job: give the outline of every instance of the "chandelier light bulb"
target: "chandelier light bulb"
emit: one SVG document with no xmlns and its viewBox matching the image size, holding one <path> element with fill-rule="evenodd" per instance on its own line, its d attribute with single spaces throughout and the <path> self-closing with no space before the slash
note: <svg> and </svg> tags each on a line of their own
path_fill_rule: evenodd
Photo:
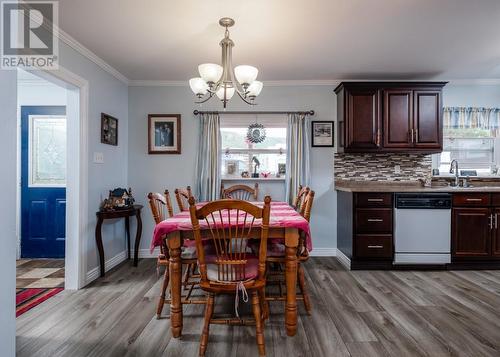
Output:
<svg viewBox="0 0 500 357">
<path fill-rule="evenodd" d="M 263 86 L 263 83 L 259 81 L 256 80 L 252 82 L 252 84 L 248 87 L 247 92 L 248 90 L 247 96 L 253 99 L 259 95 L 262 90 Z"/>
<path fill-rule="evenodd" d="M 200 77 L 196 77 L 189 80 L 189 84 L 191 89 L 195 95 L 200 96 L 204 96 L 207 92 L 209 87 L 207 83 L 201 78 Z"/>
<path fill-rule="evenodd" d="M 246 65 L 239 65 L 234 68 L 234 71 L 236 78 L 240 84 L 245 85 L 250 85 L 254 82 L 257 77 L 258 73 L 258 69 L 252 66 Z"/>
<path fill-rule="evenodd" d="M 223 67 L 217 64 L 210 63 L 206 63 L 198 66 L 199 73 L 201 77 L 205 82 L 210 83 L 214 83 L 218 82 L 222 75 L 223 71 Z"/>
<path fill-rule="evenodd" d="M 226 90 L 226 100 L 230 100 L 234 94 L 235 92 L 235 88 L 233 87 L 226 87 L 222 86 L 217 90 L 216 94 L 217 96 L 220 100 L 224 100 L 224 90 Z"/>
</svg>

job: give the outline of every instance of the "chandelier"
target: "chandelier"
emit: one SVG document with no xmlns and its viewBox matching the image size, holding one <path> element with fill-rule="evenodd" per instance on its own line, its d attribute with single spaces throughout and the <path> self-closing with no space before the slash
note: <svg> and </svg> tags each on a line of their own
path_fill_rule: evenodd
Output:
<svg viewBox="0 0 500 357">
<path fill-rule="evenodd" d="M 211 63 L 205 63 L 198 66 L 200 77 L 193 78 L 188 81 L 191 89 L 199 100 L 195 103 L 205 103 L 215 95 L 223 102 L 223 107 L 226 108 L 227 103 L 233 96 L 236 92 L 241 99 L 246 103 L 251 105 L 255 105 L 255 99 L 260 93 L 264 84 L 256 80 L 258 73 L 258 69 L 252 66 L 246 65 L 240 65 L 233 68 L 232 63 L 232 49 L 234 42 L 230 39 L 228 28 L 234 25 L 235 21 L 230 18 L 224 17 L 219 20 L 219 24 L 225 28 L 225 35 L 219 44 L 222 48 L 222 66 Z"/>
</svg>

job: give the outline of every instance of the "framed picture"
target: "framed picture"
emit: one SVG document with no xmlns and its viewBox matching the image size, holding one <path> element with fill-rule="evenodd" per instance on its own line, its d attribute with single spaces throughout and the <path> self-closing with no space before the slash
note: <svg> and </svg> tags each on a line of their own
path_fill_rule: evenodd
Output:
<svg viewBox="0 0 500 357">
<path fill-rule="evenodd" d="M 111 145 L 118 146 L 118 119 L 104 113 L 101 113 L 101 143 Z"/>
<path fill-rule="evenodd" d="M 148 114 L 148 154 L 181 154 L 181 114 Z"/>
<path fill-rule="evenodd" d="M 334 147 L 334 121 L 311 121 L 312 129 L 312 147 Z"/>
</svg>

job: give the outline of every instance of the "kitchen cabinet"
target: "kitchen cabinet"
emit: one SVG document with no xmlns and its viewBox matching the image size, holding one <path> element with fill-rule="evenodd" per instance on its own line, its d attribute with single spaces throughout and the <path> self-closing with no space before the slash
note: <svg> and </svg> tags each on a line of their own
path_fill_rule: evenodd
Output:
<svg viewBox="0 0 500 357">
<path fill-rule="evenodd" d="M 454 261 L 463 260 L 496 260 L 500 259 L 500 202 L 498 194 L 480 193 L 462 193 L 453 195 L 452 224 L 452 257 Z"/>
<path fill-rule="evenodd" d="M 491 226 L 490 228 L 491 213 L 489 208 L 454 208 L 452 214 L 452 246 L 453 256 L 457 258 L 463 257 L 468 258 L 489 257 L 491 254 Z"/>
<path fill-rule="evenodd" d="M 338 224 L 337 228 L 338 236 L 338 249 L 351 261 L 351 269 L 386 268 L 391 268 L 394 255 L 393 240 L 393 193 L 354 193 L 338 192 Z"/>
<path fill-rule="evenodd" d="M 442 89 L 447 82 L 343 82 L 334 90 L 337 95 L 338 124 L 338 152 L 418 152 L 433 153 L 442 151 Z"/>
</svg>

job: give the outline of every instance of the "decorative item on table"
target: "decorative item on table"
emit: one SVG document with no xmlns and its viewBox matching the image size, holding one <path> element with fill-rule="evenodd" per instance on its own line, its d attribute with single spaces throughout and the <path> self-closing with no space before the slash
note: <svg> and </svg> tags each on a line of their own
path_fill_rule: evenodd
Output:
<svg viewBox="0 0 500 357">
<path fill-rule="evenodd" d="M 334 121 L 311 121 L 312 135 L 312 147 L 334 147 Z"/>
<path fill-rule="evenodd" d="M 237 160 L 227 160 L 226 163 L 226 175 L 234 175 L 238 173 L 239 169 L 239 161 Z"/>
<path fill-rule="evenodd" d="M 262 172 L 261 171 L 260 176 L 264 178 L 269 178 L 271 174 L 271 172 Z"/>
<path fill-rule="evenodd" d="M 255 163 L 254 168 L 254 172 L 252 174 L 252 178 L 259 178 L 259 174 L 257 172 L 258 167 L 260 166 L 260 161 L 256 158 L 258 157 L 254 156 L 252 158 L 252 162 Z"/>
<path fill-rule="evenodd" d="M 263 125 L 256 122 L 256 123 L 251 124 L 248 126 L 247 135 L 247 140 L 251 143 L 262 143 L 266 138 L 266 131 Z"/>
<path fill-rule="evenodd" d="M 132 207 L 135 201 L 133 197 L 131 188 L 127 189 L 123 188 L 116 188 L 109 191 L 109 195 L 107 199 L 103 200 L 100 206 L 100 210 L 104 211 L 126 209 Z"/>
<path fill-rule="evenodd" d="M 281 177 L 283 174 L 283 177 L 286 173 L 286 164 L 284 163 L 278 163 L 278 172 L 277 177 Z"/>
<path fill-rule="evenodd" d="M 111 145 L 118 146 L 118 119 L 104 113 L 101 113 L 101 143 Z"/>
<path fill-rule="evenodd" d="M 181 154 L 181 114 L 148 114 L 148 154 Z"/>
<path fill-rule="evenodd" d="M 241 176 L 243 178 L 249 178 L 250 176 L 249 172 L 247 171 L 242 171 Z"/>
</svg>

